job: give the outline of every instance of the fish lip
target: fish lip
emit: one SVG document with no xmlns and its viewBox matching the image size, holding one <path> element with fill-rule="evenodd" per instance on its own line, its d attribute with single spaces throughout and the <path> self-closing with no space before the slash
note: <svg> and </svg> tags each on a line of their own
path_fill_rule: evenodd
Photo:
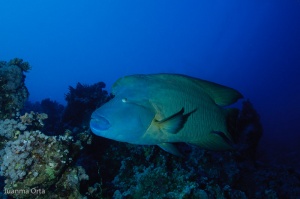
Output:
<svg viewBox="0 0 300 199">
<path fill-rule="evenodd" d="M 90 121 L 90 127 L 92 131 L 96 134 L 99 134 L 99 132 L 105 131 L 109 129 L 111 127 L 111 123 L 106 119 L 106 117 L 100 115 L 96 115 L 96 116 L 93 114 Z"/>
</svg>

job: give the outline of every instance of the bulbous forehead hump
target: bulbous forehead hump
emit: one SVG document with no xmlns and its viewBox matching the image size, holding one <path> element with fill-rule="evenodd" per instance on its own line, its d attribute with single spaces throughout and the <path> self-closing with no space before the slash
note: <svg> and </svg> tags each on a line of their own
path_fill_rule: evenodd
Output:
<svg viewBox="0 0 300 199">
<path fill-rule="evenodd" d="M 142 75 L 135 75 L 127 76 L 120 78 L 113 84 L 112 89 L 112 94 L 116 95 L 122 93 L 122 92 L 139 91 L 145 89 L 145 86 L 149 85 L 150 82 L 148 80 L 147 75 Z"/>
</svg>

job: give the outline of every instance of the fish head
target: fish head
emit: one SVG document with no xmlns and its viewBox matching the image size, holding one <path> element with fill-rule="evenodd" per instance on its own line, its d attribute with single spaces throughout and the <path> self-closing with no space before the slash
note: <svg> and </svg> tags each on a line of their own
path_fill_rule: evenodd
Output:
<svg viewBox="0 0 300 199">
<path fill-rule="evenodd" d="M 90 127 L 93 133 L 99 136 L 118 141 L 131 143 L 138 144 L 140 139 L 146 131 L 154 117 L 154 113 L 142 100 L 138 99 L 129 98 L 123 95 L 118 95 L 92 113 L 90 124 Z"/>
</svg>

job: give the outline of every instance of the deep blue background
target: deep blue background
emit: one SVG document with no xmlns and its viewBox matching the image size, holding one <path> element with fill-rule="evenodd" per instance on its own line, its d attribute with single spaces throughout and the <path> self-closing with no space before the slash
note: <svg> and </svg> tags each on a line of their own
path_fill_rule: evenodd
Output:
<svg viewBox="0 0 300 199">
<path fill-rule="evenodd" d="M 292 151 L 300 150 L 296 146 L 300 141 L 300 4 L 299 0 L 251 0 L 239 1 L 205 0 L 201 1 L 191 0 L 182 1 L 176 0 L 88 0 L 40 1 L 36 0 L 0 1 L 0 59 L 7 61 L 15 57 L 22 58 L 32 64 L 32 69 L 27 75 L 26 84 L 30 92 L 30 100 L 37 101 L 48 97 L 65 104 L 64 97 L 69 85 L 75 86 L 77 82 L 88 84 L 104 81 L 109 89 L 113 82 L 118 78 L 127 74 L 164 72 L 171 73 L 181 73 L 209 80 L 238 89 L 251 100 L 261 116 L 265 131 L 263 151 L 267 150 L 279 152 L 287 150 Z"/>
</svg>

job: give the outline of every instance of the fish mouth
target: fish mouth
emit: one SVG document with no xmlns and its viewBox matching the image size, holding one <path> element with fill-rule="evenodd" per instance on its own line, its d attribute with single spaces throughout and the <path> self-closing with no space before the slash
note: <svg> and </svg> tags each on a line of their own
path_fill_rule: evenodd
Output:
<svg viewBox="0 0 300 199">
<path fill-rule="evenodd" d="M 102 116 L 97 115 L 99 116 L 95 117 L 92 117 L 90 123 L 90 127 L 92 131 L 96 134 L 99 134 L 100 131 L 104 131 L 109 129 L 111 126 L 110 122 L 104 117 Z"/>
</svg>

